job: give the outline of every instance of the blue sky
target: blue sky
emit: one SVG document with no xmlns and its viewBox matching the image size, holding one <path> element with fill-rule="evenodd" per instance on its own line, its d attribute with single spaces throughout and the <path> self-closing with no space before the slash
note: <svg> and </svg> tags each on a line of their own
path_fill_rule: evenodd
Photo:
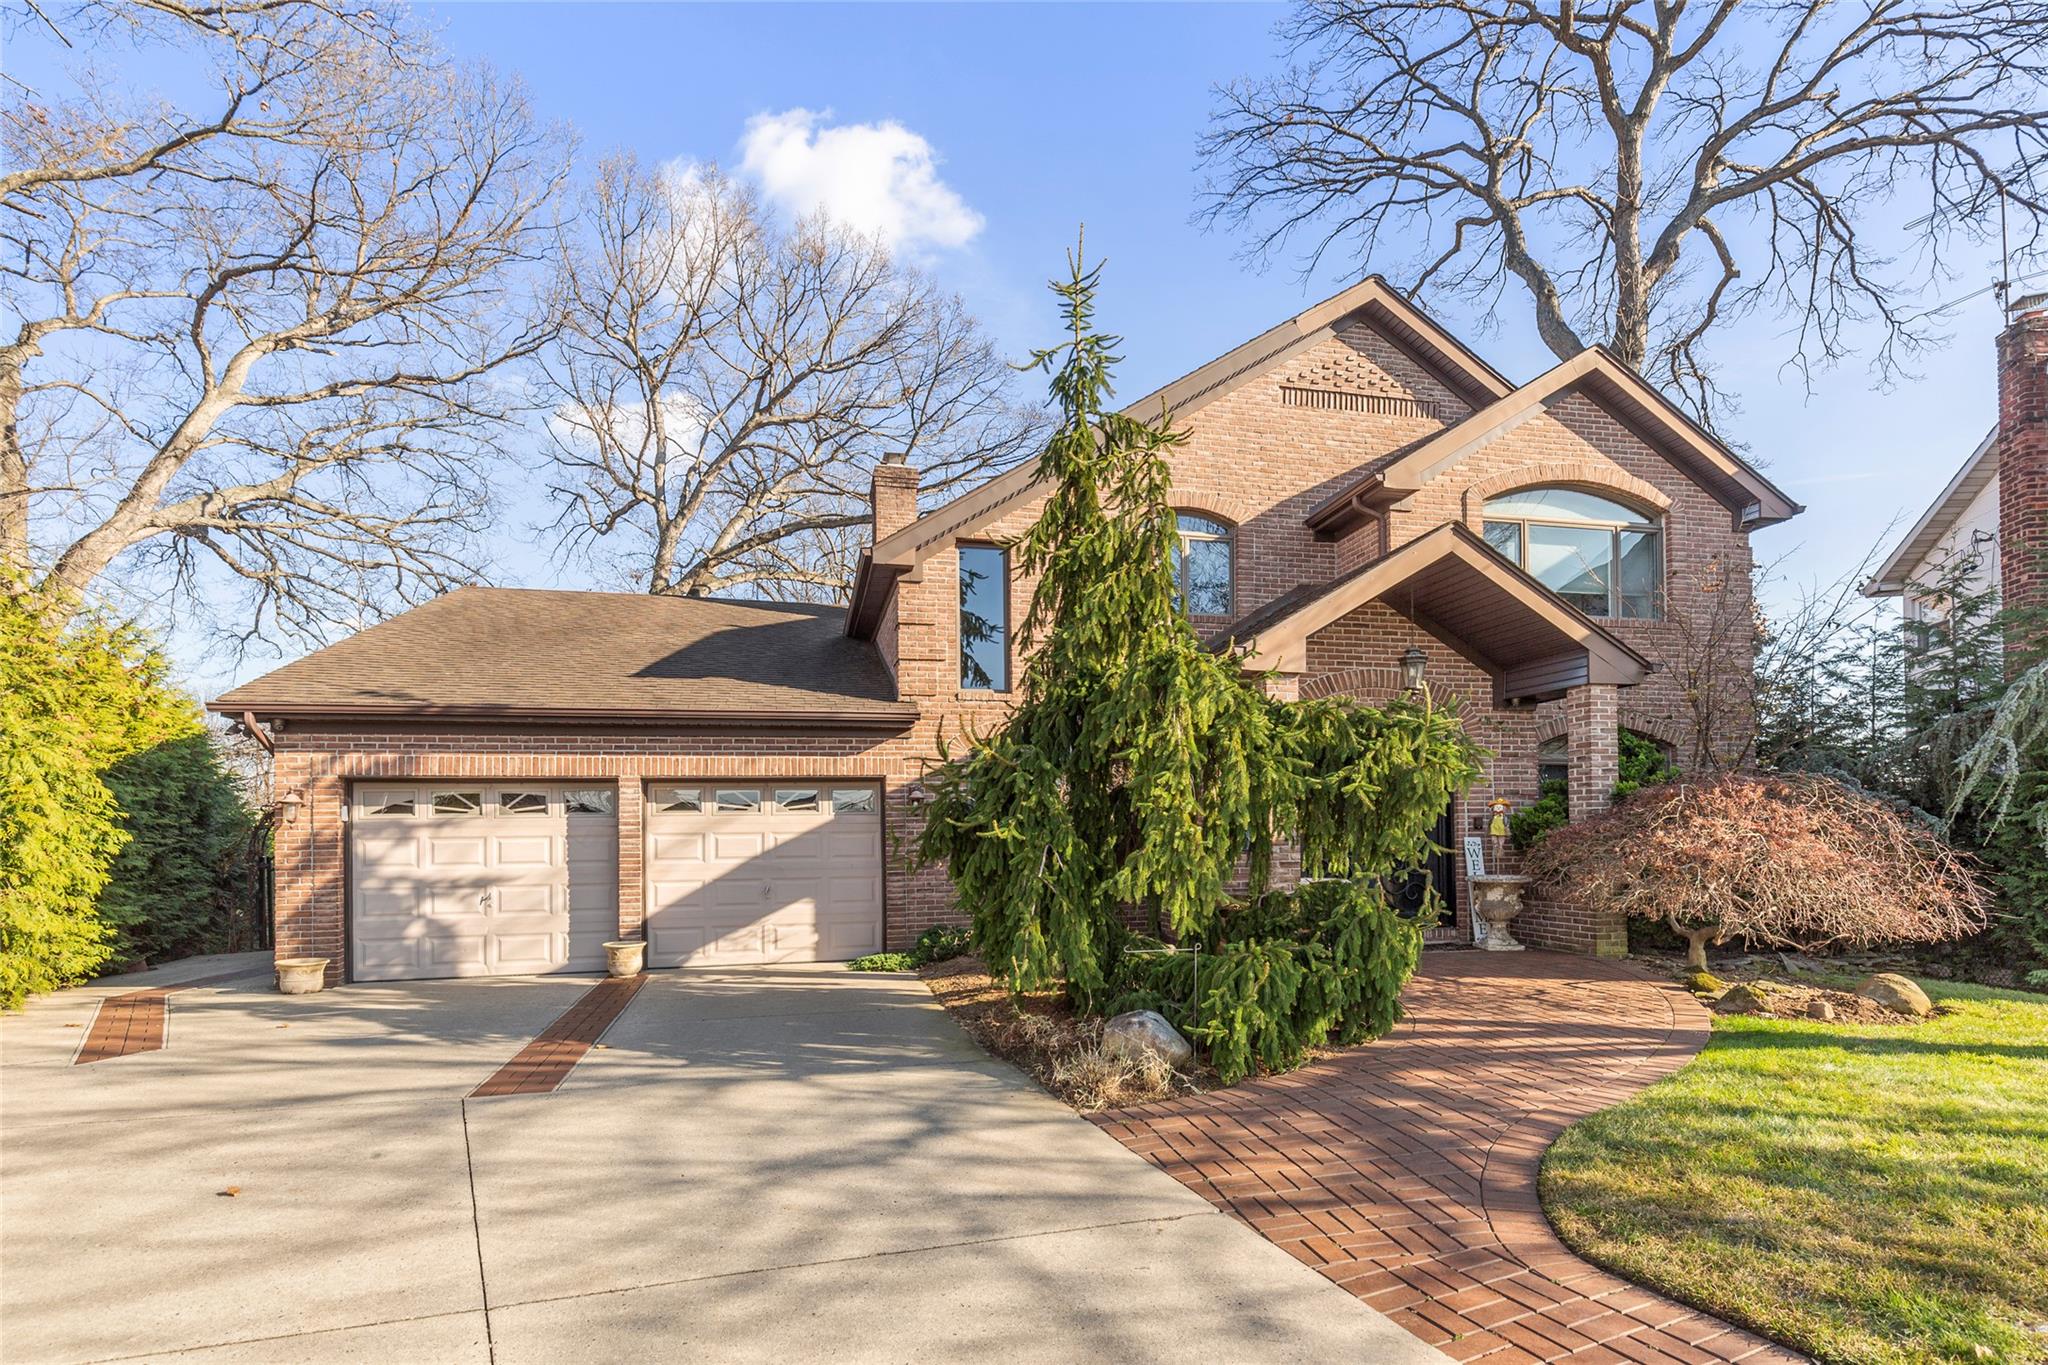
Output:
<svg viewBox="0 0 2048 1365">
<path fill-rule="evenodd" d="M 1121 389 L 1133 396 L 1214 356 L 1373 268 L 1373 262 L 1335 261 L 1307 282 L 1287 263 L 1258 272 L 1235 258 L 1236 240 L 1190 223 L 1200 177 L 1194 154 L 1216 84 L 1274 62 L 1280 5 L 759 5 L 468 3 L 424 6 L 454 53 L 522 75 L 543 115 L 574 126 L 586 157 L 628 146 L 649 160 L 716 160 L 738 170 L 751 119 L 770 118 L 795 160 L 793 196 L 830 169 L 828 147 L 857 152 L 922 140 L 935 162 L 914 211 L 933 225 L 909 247 L 978 312 L 1014 356 L 1053 337 L 1055 316 L 1043 287 L 1085 221 L 1090 253 L 1109 258 L 1102 321 L 1127 339 Z M 1794 580 L 1830 580 L 1854 565 L 1896 517 L 1916 515 L 1993 421 L 1995 307 L 1983 294 L 1945 317 L 1954 344 L 1923 361 L 1921 382 L 1880 393 L 1861 361 L 1821 376 L 1811 396 L 1781 365 L 1790 347 L 1775 324 L 1757 325 L 1721 344 L 1725 382 L 1742 400 L 1731 434 L 1811 511 L 1758 537 L 1759 558 L 1782 558 Z M 1555 362 L 1538 341 L 1521 297 L 1512 294 L 1497 315 L 1477 318 L 1447 306 L 1438 315 L 1512 378 L 1527 379 Z M 577 586 L 576 572 L 515 534 L 504 539 L 497 577 L 513 584 Z M 274 666 L 275 659 L 211 660 L 180 653 L 189 681 L 206 690 Z M 1978 291 L 1993 277 L 1994 261 L 1984 253 L 1935 299 Z"/>
</svg>

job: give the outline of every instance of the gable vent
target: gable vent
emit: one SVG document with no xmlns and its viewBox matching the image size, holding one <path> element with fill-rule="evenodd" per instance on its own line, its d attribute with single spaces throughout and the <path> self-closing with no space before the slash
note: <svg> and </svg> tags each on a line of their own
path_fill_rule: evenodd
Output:
<svg viewBox="0 0 2048 1365">
<path fill-rule="evenodd" d="M 1441 420 L 1435 404 L 1413 398 L 1348 391 L 1310 388 L 1283 385 L 1280 389 L 1283 405 L 1295 407 Z"/>
</svg>

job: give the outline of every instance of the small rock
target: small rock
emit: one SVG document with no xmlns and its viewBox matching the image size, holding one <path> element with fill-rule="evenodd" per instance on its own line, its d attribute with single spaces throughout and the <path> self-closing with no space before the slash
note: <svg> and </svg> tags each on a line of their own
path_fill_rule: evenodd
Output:
<svg viewBox="0 0 2048 1365">
<path fill-rule="evenodd" d="M 1716 1011 L 1732 1014 L 1755 1014 L 1766 1013 L 1768 1008 L 1764 990 L 1754 983 L 1745 983 L 1730 987 L 1715 1004 Z"/>
<path fill-rule="evenodd" d="M 1165 1017 L 1152 1010 L 1138 1010 L 1119 1015 L 1109 1020 L 1103 1027 L 1102 1044 L 1104 1050 L 1113 1054 L 1132 1056 L 1148 1053 L 1161 1057 L 1171 1066 L 1181 1066 L 1193 1057 L 1193 1047 Z"/>
<path fill-rule="evenodd" d="M 1933 1012 L 1932 1002 L 1922 989 L 1910 979 L 1897 973 L 1884 972 L 1868 977 L 1855 988 L 1855 993 L 1893 1011 L 1925 1018 Z"/>
<path fill-rule="evenodd" d="M 1686 985 L 1689 990 L 1700 995 L 1712 995 L 1725 989 L 1727 984 L 1707 970 L 1698 970 L 1689 974 L 1686 980 Z"/>
<path fill-rule="evenodd" d="M 1835 1009 L 1831 1002 L 1824 998 L 1819 998 L 1812 1001 L 1808 1008 L 1808 1015 L 1817 1020 L 1828 1022 L 1834 1021 L 1836 1017 Z"/>
</svg>

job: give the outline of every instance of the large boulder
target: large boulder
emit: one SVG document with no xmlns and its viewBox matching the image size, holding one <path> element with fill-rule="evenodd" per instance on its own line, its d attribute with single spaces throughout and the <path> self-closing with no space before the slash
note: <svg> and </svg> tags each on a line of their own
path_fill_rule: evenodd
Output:
<svg viewBox="0 0 2048 1365">
<path fill-rule="evenodd" d="M 1923 990 L 1912 980 L 1900 974 L 1886 972 L 1869 976 L 1855 988 L 1855 993 L 1893 1011 L 1923 1018 L 1933 1014 L 1933 1004 Z"/>
<path fill-rule="evenodd" d="M 1715 1003 L 1714 1008 L 1719 1012 L 1729 1014 L 1764 1014 L 1769 1012 L 1768 991 L 1759 983 L 1748 983 L 1731 986 Z"/>
<path fill-rule="evenodd" d="M 1136 1059 L 1148 1054 L 1158 1056 L 1172 1066 L 1180 1067 L 1193 1057 L 1193 1047 L 1164 1016 L 1152 1010 L 1137 1010 L 1118 1015 L 1106 1022 L 1103 1029 L 1102 1046 L 1106 1052 Z"/>
</svg>

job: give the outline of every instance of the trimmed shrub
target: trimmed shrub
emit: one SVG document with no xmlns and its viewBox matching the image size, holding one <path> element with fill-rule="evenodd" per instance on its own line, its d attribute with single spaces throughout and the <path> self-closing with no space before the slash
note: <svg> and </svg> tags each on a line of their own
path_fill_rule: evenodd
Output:
<svg viewBox="0 0 2048 1365">
<path fill-rule="evenodd" d="M 1423 922 L 1400 917 L 1388 903 L 1382 882 L 1371 879 L 1308 882 L 1293 890 L 1271 892 L 1221 915 L 1213 939 L 1197 954 L 1138 937 L 1125 944 L 1118 963 L 1119 995 L 1110 1010 L 1157 1009 L 1203 1050 L 1225 1084 L 1257 1071 L 1281 1071 L 1299 1065 L 1309 1050 L 1330 1043 L 1357 1044 L 1383 1035 L 1400 1017 L 1398 996 L 1418 965 Z"/>
</svg>

